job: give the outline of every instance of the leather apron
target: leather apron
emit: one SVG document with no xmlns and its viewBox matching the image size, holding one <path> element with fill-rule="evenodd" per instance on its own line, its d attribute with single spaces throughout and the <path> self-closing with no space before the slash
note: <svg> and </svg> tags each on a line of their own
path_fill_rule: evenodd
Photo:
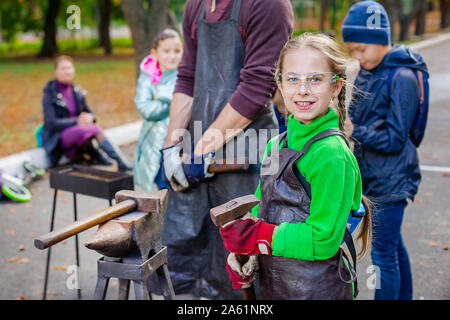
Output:
<svg viewBox="0 0 450 320">
<path fill-rule="evenodd" d="M 276 135 L 278 128 L 273 109 L 265 107 L 245 131 L 254 128 L 257 134 L 252 136 L 254 141 L 260 142 L 258 146 L 252 147 L 252 154 L 249 153 L 249 141 L 245 139 L 238 140 L 245 143 L 245 155 L 237 151 L 238 139 L 233 139 L 221 150 L 216 151 L 216 159 L 225 158 L 230 146 L 234 148 L 234 156 L 250 156 L 254 158 L 255 153 L 261 154 L 248 170 L 226 173 L 218 173 L 206 182 L 193 184 L 185 192 L 175 192 L 169 189 L 168 204 L 163 233 L 163 242 L 168 248 L 168 265 L 174 289 L 177 294 L 188 293 L 213 299 L 242 299 L 240 290 L 233 290 L 225 267 L 228 253 L 225 249 L 217 227 L 211 221 L 209 212 L 211 208 L 222 204 L 234 198 L 253 193 L 257 187 L 262 155 L 270 135 L 260 137 L 259 129 L 266 129 Z M 198 139 L 218 116 L 236 89 L 240 81 L 240 71 L 244 66 L 245 49 L 238 26 L 238 19 L 242 0 L 234 0 L 230 19 L 216 22 L 205 22 L 205 1 L 198 21 L 197 36 L 198 41 L 193 102 L 193 113 L 189 129 L 191 137 L 188 142 Z M 202 127 L 199 131 L 199 122 Z"/>
<path fill-rule="evenodd" d="M 342 247 L 330 259 L 310 261 L 284 257 L 263 255 L 259 255 L 260 269 L 259 274 L 260 294 L 262 299 L 286 300 L 291 299 L 299 300 L 303 299 L 324 300 L 353 299 L 350 275 L 344 263 Z M 261 200 L 258 211 L 258 217 L 269 223 L 278 225 L 284 222 L 293 223 L 303 223 L 310 214 L 310 198 L 294 172 L 296 163 L 306 152 L 310 144 L 307 143 L 301 151 L 287 148 L 286 138 L 282 149 L 278 150 L 280 141 L 286 136 L 286 132 L 279 137 L 263 163 L 262 172 L 272 161 L 279 161 L 279 169 L 276 174 L 268 175 L 261 175 Z M 339 274 L 346 273 L 343 277 Z"/>
</svg>

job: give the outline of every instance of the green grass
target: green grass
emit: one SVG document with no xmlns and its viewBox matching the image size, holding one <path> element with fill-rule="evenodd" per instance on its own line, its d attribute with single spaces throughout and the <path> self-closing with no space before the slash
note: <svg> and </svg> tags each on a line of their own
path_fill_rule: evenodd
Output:
<svg viewBox="0 0 450 320">
<path fill-rule="evenodd" d="M 43 122 L 42 105 L 43 88 L 46 82 L 54 78 L 54 67 L 52 59 L 38 59 L 34 57 L 21 58 L 0 56 L 0 146 L 0 157 L 8 155 L 36 147 L 34 132 L 37 126 Z M 77 50 L 75 58 L 76 73 L 75 82 L 87 91 L 87 102 L 98 118 L 98 122 L 104 129 L 141 119 L 134 105 L 135 88 L 136 84 L 134 58 L 130 55 L 125 57 L 116 55 L 105 57 L 101 54 L 86 54 L 81 56 Z"/>
<path fill-rule="evenodd" d="M 98 39 L 93 38 L 89 39 L 62 39 L 57 41 L 59 51 L 69 54 L 103 54 L 103 48 L 99 47 Z M 4 56 L 11 57 L 16 56 L 35 55 L 39 53 L 42 45 L 42 41 L 34 42 L 27 42 L 15 41 L 11 43 L 0 43 L 0 57 Z M 131 54 L 134 52 L 132 48 L 132 40 L 129 38 L 115 38 L 110 40 L 114 52 L 125 54 Z"/>
</svg>

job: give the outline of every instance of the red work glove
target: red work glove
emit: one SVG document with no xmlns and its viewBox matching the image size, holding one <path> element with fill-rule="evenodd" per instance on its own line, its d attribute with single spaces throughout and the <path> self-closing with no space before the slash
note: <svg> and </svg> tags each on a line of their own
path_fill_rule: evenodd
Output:
<svg viewBox="0 0 450 320">
<path fill-rule="evenodd" d="M 255 218 L 254 216 L 249 213 L 242 218 L 229 223 L 224 227 L 220 227 L 220 233 L 224 242 L 224 244 L 227 250 L 234 253 L 250 255 L 261 254 L 272 255 L 271 243 L 274 230 L 276 226 L 272 224 L 264 222 L 263 220 Z"/>
</svg>

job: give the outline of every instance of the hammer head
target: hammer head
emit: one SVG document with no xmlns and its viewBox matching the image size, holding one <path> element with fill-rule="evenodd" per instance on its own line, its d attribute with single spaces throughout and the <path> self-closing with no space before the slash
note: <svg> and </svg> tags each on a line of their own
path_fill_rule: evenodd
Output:
<svg viewBox="0 0 450 320">
<path fill-rule="evenodd" d="M 164 189 L 157 192 L 151 193 L 145 193 L 136 191 L 128 190 L 122 190 L 116 193 L 115 198 L 116 203 L 118 203 L 127 200 L 133 200 L 136 204 L 135 212 L 136 211 L 151 213 L 159 213 L 164 202 L 167 196 L 167 189 Z"/>
<path fill-rule="evenodd" d="M 210 210 L 210 215 L 213 222 L 216 226 L 220 226 L 237 219 L 245 215 L 249 211 L 256 205 L 260 202 L 253 194 L 236 198 L 225 203 Z"/>
</svg>

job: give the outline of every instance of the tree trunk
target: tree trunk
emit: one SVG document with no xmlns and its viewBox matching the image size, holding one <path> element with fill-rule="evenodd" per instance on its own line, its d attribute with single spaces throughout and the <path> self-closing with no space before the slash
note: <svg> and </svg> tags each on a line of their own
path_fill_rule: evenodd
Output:
<svg viewBox="0 0 450 320">
<path fill-rule="evenodd" d="M 136 77 L 139 73 L 139 65 L 143 58 L 148 55 L 154 39 L 158 32 L 162 31 L 167 26 L 167 13 L 169 0 L 148 0 L 148 9 L 144 9 L 144 5 L 143 0 L 121 0 L 121 6 L 123 13 L 131 32 L 133 47 L 135 51 L 135 55 Z"/>
<path fill-rule="evenodd" d="M 2 19 L 1 21 L 2 16 L 0 13 L 0 43 L 4 42 L 3 41 L 3 39 L 2 26 L 1 28 L 2 24 Z"/>
<path fill-rule="evenodd" d="M 112 52 L 112 49 L 110 35 L 110 26 L 111 4 L 111 0 L 101 0 L 98 2 L 99 8 L 100 17 L 99 28 L 99 38 L 100 44 L 104 49 L 104 54 L 109 56 Z"/>
<path fill-rule="evenodd" d="M 56 39 L 56 32 L 57 34 L 56 25 L 56 18 L 61 4 L 61 0 L 49 0 L 45 18 L 44 35 L 44 39 L 42 47 L 38 57 L 54 57 L 58 51 Z"/>
<path fill-rule="evenodd" d="M 410 20 L 410 15 L 406 14 L 402 14 L 400 20 L 400 28 L 399 41 L 408 41 L 409 39 L 409 29 L 411 18 Z"/>
<path fill-rule="evenodd" d="M 426 24 L 426 1 L 424 0 L 417 0 L 415 8 L 416 14 L 415 13 L 416 18 L 415 31 L 415 35 L 417 36 L 425 34 Z"/>
<path fill-rule="evenodd" d="M 329 2 L 328 0 L 321 0 L 320 3 L 321 3 L 320 20 L 320 31 L 323 32 L 325 31 L 325 22 L 327 17 Z"/>
<path fill-rule="evenodd" d="M 409 0 L 404 2 L 399 0 L 398 1 L 400 4 L 399 16 L 400 28 L 399 41 L 408 41 L 410 38 L 409 33 L 409 29 L 411 21 L 411 19 L 414 14 L 414 6 L 412 2 L 410 2 L 414 0 Z"/>
<path fill-rule="evenodd" d="M 400 12 L 400 0 L 380 0 L 380 2 L 384 7 L 388 15 L 391 31 L 391 42 L 395 42 L 397 38 L 397 35 L 395 29 L 395 25 L 398 20 L 399 20 Z"/>
<path fill-rule="evenodd" d="M 181 25 L 178 21 L 176 15 L 171 10 L 167 10 L 167 26 L 175 30 L 181 35 L 182 33 L 182 29 Z"/>
<path fill-rule="evenodd" d="M 447 28 L 449 26 L 450 22 L 450 0 L 440 0 L 440 7 L 441 17 L 440 28 L 443 29 Z"/>
</svg>

